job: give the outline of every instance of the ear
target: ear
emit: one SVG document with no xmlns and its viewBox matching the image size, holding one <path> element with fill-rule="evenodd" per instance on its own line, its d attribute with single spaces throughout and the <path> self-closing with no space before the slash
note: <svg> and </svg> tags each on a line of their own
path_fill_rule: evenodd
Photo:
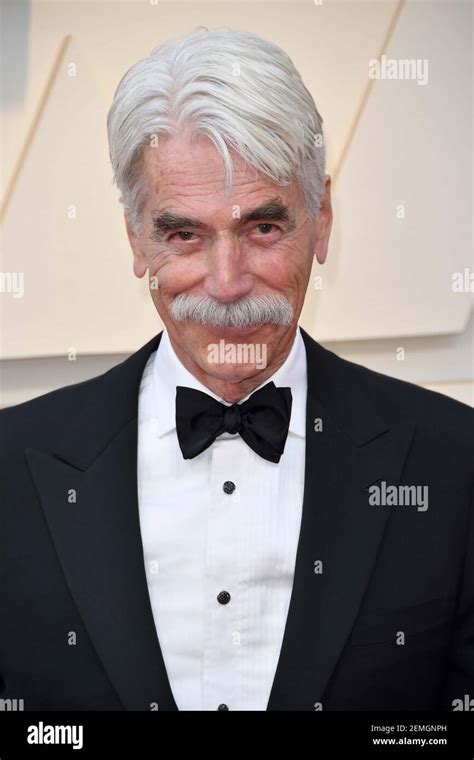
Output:
<svg viewBox="0 0 474 760">
<path fill-rule="evenodd" d="M 129 216 L 126 212 L 124 215 L 127 233 L 133 254 L 133 270 L 136 277 L 141 278 L 146 274 L 148 267 L 146 257 L 141 248 L 140 237 L 133 231 Z"/>
<path fill-rule="evenodd" d="M 321 200 L 319 217 L 315 220 L 316 232 L 315 255 L 319 264 L 323 265 L 327 257 L 329 240 L 332 224 L 333 215 L 332 211 L 331 194 L 331 179 L 329 175 L 325 175 L 324 180 L 324 188 Z"/>
</svg>

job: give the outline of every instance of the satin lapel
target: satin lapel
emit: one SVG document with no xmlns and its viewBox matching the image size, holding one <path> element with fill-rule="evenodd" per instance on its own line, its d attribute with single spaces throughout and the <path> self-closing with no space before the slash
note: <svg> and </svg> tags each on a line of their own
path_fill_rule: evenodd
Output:
<svg viewBox="0 0 474 760">
<path fill-rule="evenodd" d="M 64 575 L 83 621 L 112 684 L 126 710 L 155 710 L 176 710 L 155 628 L 147 586 L 139 521 L 137 490 L 137 400 L 139 383 L 146 359 L 157 344 L 156 339 L 99 380 L 91 393 L 91 400 L 81 412 L 82 419 L 74 425 L 57 453 L 27 449 L 26 455 Z"/>
<path fill-rule="evenodd" d="M 305 480 L 302 521 L 298 546 L 293 587 L 282 647 L 267 710 L 314 710 L 323 699 L 324 691 L 353 625 L 376 560 L 378 550 L 390 512 L 389 508 L 369 506 L 367 486 L 381 479 L 393 484 L 398 482 L 412 434 L 412 426 L 402 423 L 388 427 L 377 415 L 364 398 L 364 389 L 353 388 L 352 396 L 333 372 L 330 355 L 303 333 L 307 349 L 308 379 Z M 345 416 L 347 427 L 343 428 L 344 408 L 335 409 L 341 395 L 348 410 Z"/>
</svg>

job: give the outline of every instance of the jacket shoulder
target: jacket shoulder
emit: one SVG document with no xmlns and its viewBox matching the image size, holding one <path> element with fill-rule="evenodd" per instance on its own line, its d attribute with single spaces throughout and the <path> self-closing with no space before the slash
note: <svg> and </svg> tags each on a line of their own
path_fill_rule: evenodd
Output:
<svg viewBox="0 0 474 760">
<path fill-rule="evenodd" d="M 474 409 L 468 405 L 436 391 L 424 388 L 414 383 L 389 376 L 338 356 L 324 347 L 323 349 L 338 392 L 355 393 L 356 398 L 364 395 L 381 411 L 385 410 L 390 416 L 409 418 L 425 428 L 438 430 L 443 429 L 447 432 L 464 431 L 473 441 L 474 437 Z"/>
<path fill-rule="evenodd" d="M 38 437 L 44 437 L 45 433 L 54 436 L 55 430 L 64 429 L 70 420 L 80 415 L 88 399 L 106 373 L 102 373 L 90 379 L 56 389 L 29 400 L 8 407 L 0 410 L 0 439 L 2 446 L 14 446 L 16 442 L 28 442 L 28 445 L 35 445 L 36 432 Z"/>
<path fill-rule="evenodd" d="M 68 437 L 69 430 L 76 430 L 78 436 L 87 436 L 91 441 L 99 436 L 112 435 L 136 413 L 137 398 L 143 371 L 148 359 L 158 346 L 162 333 L 158 333 L 135 352 L 105 372 L 87 380 L 57 389 L 22 403 L 3 409 L 0 413 L 0 448 L 3 452 L 2 456 L 19 454 L 23 455 L 25 448 L 54 448 L 58 442 Z"/>
</svg>

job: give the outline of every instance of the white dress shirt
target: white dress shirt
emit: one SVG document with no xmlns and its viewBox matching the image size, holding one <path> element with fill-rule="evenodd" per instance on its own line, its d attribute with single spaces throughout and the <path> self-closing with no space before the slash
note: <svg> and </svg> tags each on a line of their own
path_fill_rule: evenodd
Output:
<svg viewBox="0 0 474 760">
<path fill-rule="evenodd" d="M 173 696 L 179 710 L 266 710 L 281 649 L 292 588 L 301 520 L 304 480 L 307 378 L 305 346 L 298 328 L 289 356 L 270 379 L 278 386 L 291 388 L 293 398 L 289 432 L 284 452 L 278 464 L 267 461 L 255 453 L 238 434 L 224 433 L 199 456 L 185 461 L 178 444 L 175 421 L 176 385 L 198 389 L 223 402 L 181 365 L 164 330 L 158 349 L 150 356 L 142 377 L 139 395 L 137 464 L 139 515 L 147 580 L 154 620 Z M 224 481 L 232 481 L 236 487 L 232 495 L 223 492 Z M 222 590 L 228 592 L 230 599 L 225 605 L 216 599 Z"/>
</svg>

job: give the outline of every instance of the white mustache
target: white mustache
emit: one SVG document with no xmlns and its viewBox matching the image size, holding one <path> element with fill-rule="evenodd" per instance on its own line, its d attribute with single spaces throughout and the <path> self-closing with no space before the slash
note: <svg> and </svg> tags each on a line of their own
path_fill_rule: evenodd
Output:
<svg viewBox="0 0 474 760">
<path fill-rule="evenodd" d="M 180 294 L 171 302 L 171 311 L 173 318 L 177 321 L 189 320 L 204 325 L 216 327 L 249 327 L 265 323 L 288 326 L 292 323 L 294 315 L 293 307 L 286 297 L 278 295 L 246 296 L 233 303 L 222 304 L 211 297 L 203 297 L 186 294 Z"/>
</svg>

